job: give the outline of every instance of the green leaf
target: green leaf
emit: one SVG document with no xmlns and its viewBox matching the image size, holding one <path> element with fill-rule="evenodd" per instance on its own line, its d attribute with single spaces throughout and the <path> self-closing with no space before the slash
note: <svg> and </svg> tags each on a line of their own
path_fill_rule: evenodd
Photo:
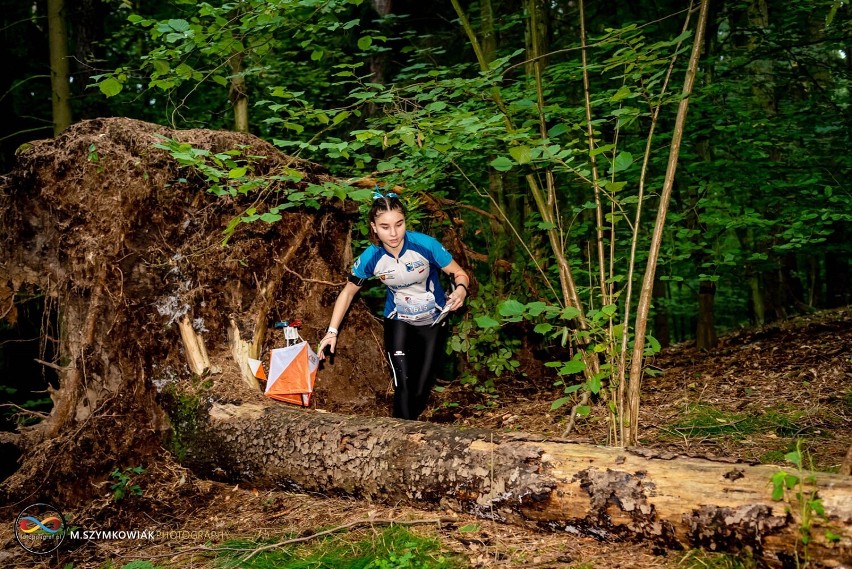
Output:
<svg viewBox="0 0 852 569">
<path fill-rule="evenodd" d="M 289 130 L 292 130 L 297 133 L 301 133 L 304 131 L 304 127 L 302 125 L 288 121 L 284 121 L 283 126 Z"/>
<path fill-rule="evenodd" d="M 494 328 L 499 327 L 499 322 L 487 316 L 479 316 L 474 319 L 478 326 L 484 329 Z"/>
<path fill-rule="evenodd" d="M 597 395 L 600 391 L 602 386 L 601 377 L 594 376 L 587 381 L 587 387 L 590 392 Z"/>
<path fill-rule="evenodd" d="M 650 354 L 646 353 L 646 355 L 651 355 L 656 354 L 660 352 L 662 348 L 660 343 L 655 337 L 648 335 L 647 337 L 648 347 L 645 351 L 650 351 Z"/>
<path fill-rule="evenodd" d="M 186 20 L 180 19 L 172 19 L 168 21 L 168 26 L 175 31 L 182 32 L 186 31 L 190 29 L 190 24 Z"/>
<path fill-rule="evenodd" d="M 783 471 L 778 471 L 773 475 L 771 479 L 773 487 L 772 496 L 772 501 L 779 501 L 783 499 L 784 495 L 784 480 L 787 474 Z"/>
<path fill-rule="evenodd" d="M 608 151 L 612 150 L 615 146 L 612 144 L 608 144 L 594 148 L 590 153 L 590 156 L 595 156 Z"/>
<path fill-rule="evenodd" d="M 281 214 L 268 212 L 260 216 L 261 220 L 268 223 L 274 223 L 281 220 L 282 218 Z"/>
<path fill-rule="evenodd" d="M 514 158 L 517 163 L 522 165 L 531 162 L 531 152 L 530 147 L 523 145 L 525 146 L 514 146 L 509 149 L 509 154 Z"/>
<path fill-rule="evenodd" d="M 575 411 L 576 415 L 582 417 L 588 416 L 589 415 L 591 411 L 591 406 L 587 406 L 583 405 L 585 406 L 578 406 Z"/>
<path fill-rule="evenodd" d="M 332 124 L 335 125 L 339 124 L 341 122 L 349 117 L 351 113 L 348 111 L 340 111 L 342 112 L 337 113 L 333 119 L 332 120 Z"/>
<path fill-rule="evenodd" d="M 548 138 L 554 138 L 568 131 L 569 129 L 567 125 L 560 123 L 550 128 L 547 132 Z"/>
<path fill-rule="evenodd" d="M 553 328 L 552 324 L 544 323 L 539 323 L 534 328 L 534 332 L 541 334 L 546 334 L 550 332 Z"/>
<path fill-rule="evenodd" d="M 248 168 L 246 167 L 238 167 L 230 170 L 228 174 L 228 179 L 233 179 L 240 178 L 246 175 Z"/>
<path fill-rule="evenodd" d="M 481 526 L 478 524 L 472 523 L 474 524 L 468 524 L 461 527 L 460 527 L 458 531 L 462 533 L 469 533 L 479 531 L 479 530 Z"/>
<path fill-rule="evenodd" d="M 152 61 L 151 60 L 151 64 L 154 69 L 155 74 L 164 75 L 168 73 L 171 69 L 169 63 L 162 60 L 156 59 Z"/>
<path fill-rule="evenodd" d="M 523 316 L 525 305 L 513 299 L 510 299 L 499 303 L 498 310 L 501 316 L 506 317 L 510 317 Z"/>
<path fill-rule="evenodd" d="M 561 318 L 567 320 L 572 320 L 580 316 L 581 312 L 577 308 L 569 306 L 566 306 L 560 313 Z"/>
<path fill-rule="evenodd" d="M 571 399 L 570 397 L 563 397 L 554 401 L 551 405 L 550 410 L 556 410 L 568 403 Z"/>
<path fill-rule="evenodd" d="M 229 236 L 232 235 L 238 225 L 242 222 L 240 218 L 236 217 L 231 220 L 223 231 L 223 235 Z M 223 244 L 227 242 L 227 238 L 223 240 Z"/>
<path fill-rule="evenodd" d="M 117 95 L 123 88 L 123 84 L 113 77 L 109 77 L 103 81 L 98 84 L 99 89 L 105 96 L 110 97 Z"/>
<path fill-rule="evenodd" d="M 627 182 L 619 182 L 607 181 L 603 183 L 607 191 L 614 193 L 619 191 L 626 186 Z"/>
<path fill-rule="evenodd" d="M 357 43 L 358 48 L 364 51 L 368 49 L 372 44 L 373 40 L 371 36 L 364 36 L 359 39 Z"/>
<path fill-rule="evenodd" d="M 632 164 L 634 160 L 633 155 L 629 152 L 624 151 L 619 153 L 616 157 L 613 164 L 613 172 L 617 173 L 626 170 Z"/>
<path fill-rule="evenodd" d="M 496 170 L 501 172 L 505 172 L 511 170 L 514 164 L 509 158 L 502 156 L 492 160 L 490 164 L 492 168 Z"/>
<path fill-rule="evenodd" d="M 310 57 L 312 61 L 318 61 L 322 59 L 324 53 L 322 49 L 313 50 Z"/>
<path fill-rule="evenodd" d="M 548 306 L 546 303 L 539 301 L 533 301 L 535 302 L 528 303 L 525 307 L 527 314 L 532 317 L 536 317 L 548 310 Z"/>
<path fill-rule="evenodd" d="M 579 373 L 586 369 L 586 365 L 583 361 L 579 360 L 571 360 L 565 363 L 559 371 L 560 375 L 567 375 Z"/>
<path fill-rule="evenodd" d="M 631 95 L 630 89 L 626 86 L 622 86 L 610 99 L 611 102 L 617 102 L 626 98 Z"/>
<path fill-rule="evenodd" d="M 785 460 L 792 463 L 798 467 L 798 468 L 802 468 L 802 454 L 797 450 L 788 453 L 784 455 Z"/>
<path fill-rule="evenodd" d="M 794 475 L 788 474 L 785 478 L 785 484 L 788 489 L 792 489 L 798 485 L 800 481 L 799 477 Z"/>
</svg>

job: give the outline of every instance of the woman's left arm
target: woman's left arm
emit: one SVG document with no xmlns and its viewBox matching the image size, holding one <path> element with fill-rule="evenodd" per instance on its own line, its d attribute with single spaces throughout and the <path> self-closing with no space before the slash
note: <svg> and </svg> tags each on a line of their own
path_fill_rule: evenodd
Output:
<svg viewBox="0 0 852 569">
<path fill-rule="evenodd" d="M 441 269 L 454 280 L 455 289 L 447 298 L 447 303 L 450 304 L 450 310 L 453 311 L 457 310 L 463 306 L 465 300 L 468 295 L 468 288 L 470 285 L 470 277 L 462 267 L 453 259 L 449 264 Z"/>
</svg>

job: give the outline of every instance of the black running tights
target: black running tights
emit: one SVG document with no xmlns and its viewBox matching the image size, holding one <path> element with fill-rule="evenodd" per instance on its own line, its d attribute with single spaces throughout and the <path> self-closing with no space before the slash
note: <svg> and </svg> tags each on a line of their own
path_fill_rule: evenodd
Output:
<svg viewBox="0 0 852 569">
<path fill-rule="evenodd" d="M 414 326 L 403 321 L 385 318 L 384 323 L 384 342 L 386 354 L 390 363 L 394 382 L 394 393 L 393 416 L 398 418 L 416 420 L 426 407 L 439 367 L 444 345 L 446 322 L 433 327 L 427 326 Z"/>
</svg>

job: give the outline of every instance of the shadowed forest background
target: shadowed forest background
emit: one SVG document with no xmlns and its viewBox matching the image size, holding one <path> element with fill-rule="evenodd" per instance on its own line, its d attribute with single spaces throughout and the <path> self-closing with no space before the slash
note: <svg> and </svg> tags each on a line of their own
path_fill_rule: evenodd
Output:
<svg viewBox="0 0 852 569">
<path fill-rule="evenodd" d="M 84 152 L 67 152 L 87 176 L 105 173 L 115 133 L 124 128 L 135 142 L 152 129 L 137 124 L 78 122 L 118 116 L 173 129 L 149 147 L 170 157 L 168 192 L 195 191 L 232 212 L 214 239 L 223 252 L 242 235 L 265 235 L 266 243 L 283 248 L 294 212 L 317 214 L 317 235 L 345 219 L 353 227 L 336 236 L 341 249 L 361 250 L 367 229 L 353 208 L 363 209 L 373 184 L 399 188 L 410 209 L 409 227 L 440 238 L 476 279 L 466 311 L 453 319 L 446 368 L 426 420 L 567 435 L 581 421 L 580 433 L 599 444 L 634 445 L 659 426 L 660 409 L 651 407 L 645 424 L 638 403 L 661 404 L 667 390 L 659 384 L 667 369 L 685 370 L 681 354 L 707 378 L 732 352 L 788 332 L 788 322 L 801 322 L 803 333 L 786 337 L 774 364 L 750 353 L 731 356 L 731 369 L 752 357 L 764 363 L 767 384 L 796 376 L 787 366 L 813 366 L 830 386 L 840 415 L 801 428 L 773 425 L 791 439 L 848 425 L 850 404 L 846 326 L 852 293 L 849 87 L 852 16 L 848 1 L 712 0 L 703 2 L 503 1 L 238 0 L 230 3 L 144 0 L 0 0 L 0 45 L 8 65 L 0 80 L 0 167 L 5 181 L 25 179 L 28 172 L 5 175 L 47 147 L 35 142 L 68 133 L 88 142 Z M 0 388 L 5 432 L 37 424 L 55 407 L 46 390 L 60 388 L 62 368 L 69 369 L 60 306 L 39 287 L 16 288 L 9 263 L 0 271 Z M 274 170 L 248 138 L 224 138 L 234 146 L 211 151 L 207 133 L 180 139 L 179 132 L 196 129 L 250 133 L 288 157 Z M 707 382 L 732 398 L 730 413 L 741 411 L 732 399 L 753 393 L 760 369 L 727 383 Z M 815 464 L 835 471 L 849 438 L 840 438 Z M 782 463 L 787 450 L 762 447 L 748 459 Z M 368 311 L 379 312 L 384 289 L 362 291 Z M 10 456 L 0 477 L 14 473 L 20 450 L 2 441 Z M 300 314 L 312 334 L 326 325 L 327 317 Z M 379 396 L 361 409 L 345 408 L 371 416 L 384 414 Z M 327 206 L 345 199 L 350 209 L 329 221 Z M 710 422 L 738 424 L 741 419 L 704 411 Z M 700 391 L 684 371 L 679 391 Z M 295 316 L 272 309 L 268 323 Z M 810 342 L 811 333 L 825 334 L 824 343 Z M 731 455 L 744 449 L 720 444 Z M 327 251 L 313 243 L 312 256 Z"/>
<path fill-rule="evenodd" d="M 235 129 L 254 133 L 287 153 L 323 164 L 332 174 L 346 178 L 369 175 L 385 184 L 404 185 L 414 207 L 413 228 L 441 233 L 440 223 L 452 223 L 461 235 L 478 282 L 478 292 L 452 343 L 467 382 L 488 383 L 515 369 L 518 349 L 566 346 L 563 325 L 542 322 L 533 301 L 593 312 L 602 308 L 632 318 L 664 176 L 692 27 L 682 2 L 585 3 L 582 19 L 577 2 L 294 2 L 244 1 L 224 4 L 87 0 L 76 2 L 4 2 L 1 42 L 10 65 L 2 78 L 0 156 L 4 172 L 13 166 L 15 150 L 81 119 L 121 115 L 179 128 Z M 656 348 L 691 339 L 709 351 L 720 332 L 850 303 L 849 176 L 849 5 L 842 2 L 730 2 L 710 1 L 706 30 L 652 286 L 648 331 Z M 270 212 L 249 212 L 238 222 L 275 223 L 279 209 L 315 204 L 318 197 L 347 195 L 345 188 L 273 195 Z M 260 193 L 269 185 L 244 183 L 251 160 L 233 160 L 223 186 L 208 175 L 210 192 Z M 439 223 L 417 213 L 418 191 L 437 197 L 449 215 Z M 4 337 L 33 337 L 25 328 L 41 321 L 45 309 L 33 298 L 17 331 L 3 330 Z M 205 158 L 184 150 L 175 157 L 189 167 L 205 166 Z M 18 341 L 15 347 L 49 357 L 51 348 Z M 496 327 L 507 316 L 531 325 Z M 570 269 L 571 290 L 557 288 Z M 625 292 L 628 279 L 635 283 L 631 298 Z M 584 92 L 583 56 L 588 63 Z"/>
</svg>

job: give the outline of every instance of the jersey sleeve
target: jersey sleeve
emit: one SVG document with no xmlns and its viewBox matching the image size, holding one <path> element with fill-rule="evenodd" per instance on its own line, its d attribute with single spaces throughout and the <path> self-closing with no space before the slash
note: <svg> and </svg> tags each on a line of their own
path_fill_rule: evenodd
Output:
<svg viewBox="0 0 852 569">
<path fill-rule="evenodd" d="M 373 276 L 373 272 L 376 264 L 377 255 L 375 246 L 370 246 L 354 261 L 351 273 L 353 276 L 362 281 Z"/>
<path fill-rule="evenodd" d="M 445 267 L 453 260 L 452 256 L 438 240 L 430 236 L 426 236 L 429 243 L 429 250 L 436 264 L 441 268 Z"/>
</svg>

